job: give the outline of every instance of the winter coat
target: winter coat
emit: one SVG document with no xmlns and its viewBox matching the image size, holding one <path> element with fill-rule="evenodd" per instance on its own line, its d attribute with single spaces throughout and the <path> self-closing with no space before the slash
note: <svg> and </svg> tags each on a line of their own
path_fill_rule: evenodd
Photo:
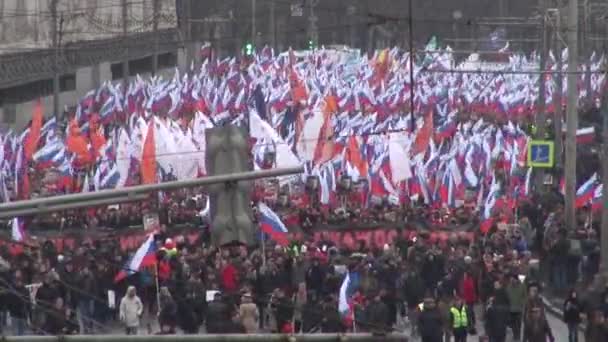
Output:
<svg viewBox="0 0 608 342">
<path fill-rule="evenodd" d="M 239 313 L 241 320 L 241 322 L 245 329 L 248 334 L 256 333 L 258 329 L 259 325 L 259 312 L 257 306 L 253 303 L 242 303 L 239 308 Z"/>
<path fill-rule="evenodd" d="M 515 283 L 517 284 L 511 284 L 507 285 L 506 290 L 509 300 L 510 308 L 510 312 L 517 313 L 523 312 L 525 304 L 527 293 L 526 285 L 520 282 Z"/>
<path fill-rule="evenodd" d="M 437 308 L 429 309 L 428 308 L 423 310 L 420 314 L 418 318 L 418 326 L 420 335 L 423 341 L 442 342 L 443 330 L 440 328 L 443 326 L 443 322 L 441 314 Z"/>
<path fill-rule="evenodd" d="M 238 271 L 233 265 L 229 264 L 222 271 L 222 283 L 223 289 L 227 292 L 231 293 L 237 290 L 238 284 Z"/>
<path fill-rule="evenodd" d="M 368 306 L 366 310 L 365 316 L 367 317 L 367 322 L 369 325 L 369 330 L 375 332 L 387 332 L 387 324 L 389 317 L 389 310 L 386 304 L 381 301 L 372 301 Z"/>
<path fill-rule="evenodd" d="M 491 305 L 486 309 L 485 318 L 485 331 L 488 336 L 497 337 L 502 337 L 506 336 L 506 332 L 509 315 L 508 310 L 505 310 L 505 308 L 495 305 Z"/>
<path fill-rule="evenodd" d="M 474 304 L 477 300 L 477 291 L 476 287 L 475 280 L 470 276 L 465 275 L 462 279 L 460 283 L 459 289 L 460 295 L 463 300 L 467 304 Z"/>
<path fill-rule="evenodd" d="M 179 301 L 178 309 L 178 317 L 179 327 L 187 334 L 194 334 L 198 332 L 201 321 L 201 317 L 199 312 L 197 312 L 196 305 L 193 299 L 185 298 Z"/>
<path fill-rule="evenodd" d="M 121 300 L 119 310 L 120 315 L 120 319 L 127 327 L 134 328 L 139 327 L 140 323 L 140 318 L 143 313 L 143 304 L 138 296 L 130 297 L 125 295 Z"/>
<path fill-rule="evenodd" d="M 568 324 L 579 324 L 581 321 L 580 315 L 581 313 L 581 306 L 576 298 L 570 298 L 565 301 L 563 310 L 564 314 L 564 322 Z"/>
<path fill-rule="evenodd" d="M 219 300 L 215 300 L 209 304 L 207 309 L 206 326 L 207 333 L 221 333 L 225 324 L 231 321 L 230 312 L 229 307 L 223 301 Z"/>
<path fill-rule="evenodd" d="M 25 298 L 29 298 L 29 294 L 27 289 L 23 286 L 16 286 L 13 291 L 6 293 L 2 299 L 10 313 L 12 318 L 26 319 L 30 310 L 30 302 L 23 299 Z"/>
<path fill-rule="evenodd" d="M 524 326 L 523 342 L 540 342 L 555 341 L 549 325 L 547 321 L 543 318 L 542 318 L 536 322 L 527 322 Z"/>
</svg>

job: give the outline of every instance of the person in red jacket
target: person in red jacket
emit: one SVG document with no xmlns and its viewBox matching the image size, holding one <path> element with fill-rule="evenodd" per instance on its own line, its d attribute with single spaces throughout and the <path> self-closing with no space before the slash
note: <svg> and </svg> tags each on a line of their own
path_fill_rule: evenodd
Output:
<svg viewBox="0 0 608 342">
<path fill-rule="evenodd" d="M 223 266 L 221 271 L 222 285 L 224 291 L 228 293 L 233 293 L 237 291 L 238 283 L 238 274 L 236 267 L 228 261 L 223 261 Z"/>
<path fill-rule="evenodd" d="M 469 330 L 471 334 L 476 334 L 476 323 L 475 319 L 474 306 L 477 301 L 477 292 L 475 280 L 469 272 L 470 271 L 465 271 L 459 285 L 459 294 L 462 299 L 467 307 Z"/>
</svg>

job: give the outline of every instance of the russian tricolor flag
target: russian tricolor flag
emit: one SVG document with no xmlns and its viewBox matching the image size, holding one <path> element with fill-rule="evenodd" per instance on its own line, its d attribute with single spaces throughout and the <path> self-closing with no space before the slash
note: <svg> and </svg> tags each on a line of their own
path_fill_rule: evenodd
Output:
<svg viewBox="0 0 608 342">
<path fill-rule="evenodd" d="M 597 180 L 597 174 L 595 173 L 583 184 L 579 188 L 576 193 L 575 207 L 578 208 L 582 207 L 588 204 L 592 200 L 595 187 Z"/>
<path fill-rule="evenodd" d="M 26 237 L 23 220 L 17 217 L 13 219 L 12 226 L 12 240 L 18 242 L 22 242 L 24 241 Z"/>
<path fill-rule="evenodd" d="M 150 234 L 146 240 L 139 248 L 136 252 L 127 262 L 124 266 L 122 270 L 117 274 L 114 280 L 116 283 L 135 273 L 139 271 L 140 269 L 154 265 L 157 261 L 156 256 L 157 247 L 154 238 L 154 234 Z"/>
<path fill-rule="evenodd" d="M 346 320 L 350 320 L 354 321 L 354 315 L 353 294 L 357 291 L 359 284 L 359 277 L 358 273 L 354 272 L 348 272 L 341 285 L 339 292 L 338 310 L 342 317 Z"/>
<path fill-rule="evenodd" d="M 259 202 L 258 207 L 260 215 L 260 228 L 263 233 L 267 234 L 275 241 L 279 244 L 286 247 L 289 243 L 287 234 L 289 233 L 287 229 L 281 220 L 265 203 Z"/>
<path fill-rule="evenodd" d="M 603 184 L 601 184 L 595 188 L 592 203 L 592 209 L 593 211 L 597 211 L 601 210 L 603 202 L 602 200 L 603 192 Z"/>
</svg>

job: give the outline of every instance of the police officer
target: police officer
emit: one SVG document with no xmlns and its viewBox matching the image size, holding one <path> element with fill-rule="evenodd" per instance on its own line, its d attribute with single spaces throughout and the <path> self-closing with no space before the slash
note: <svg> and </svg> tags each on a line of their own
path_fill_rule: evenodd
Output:
<svg viewBox="0 0 608 342">
<path fill-rule="evenodd" d="M 466 342 L 467 338 L 468 318 L 467 313 L 467 309 L 463 302 L 461 298 L 457 297 L 454 302 L 454 304 L 450 309 L 450 321 L 455 342 Z"/>
</svg>

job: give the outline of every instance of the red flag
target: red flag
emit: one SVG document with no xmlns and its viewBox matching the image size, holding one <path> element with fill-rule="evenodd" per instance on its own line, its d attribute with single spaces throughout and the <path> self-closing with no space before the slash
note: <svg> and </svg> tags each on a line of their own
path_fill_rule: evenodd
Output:
<svg viewBox="0 0 608 342">
<path fill-rule="evenodd" d="M 154 119 L 151 119 L 148 127 L 148 131 L 144 142 L 143 149 L 141 165 L 141 178 L 142 184 L 149 184 L 156 183 L 156 158 L 155 154 Z"/>
<path fill-rule="evenodd" d="M 43 116 L 43 112 L 42 105 L 40 100 L 38 100 L 35 106 L 33 114 L 31 123 L 30 132 L 27 138 L 25 143 L 24 150 L 26 160 L 31 160 L 32 156 L 36 149 L 39 141 L 41 132 Z"/>
<path fill-rule="evenodd" d="M 430 144 L 430 140 L 433 134 L 433 120 L 432 111 L 429 112 L 424 120 L 424 124 L 418 132 L 415 139 L 413 148 L 411 153 L 414 155 L 425 152 Z"/>
</svg>

